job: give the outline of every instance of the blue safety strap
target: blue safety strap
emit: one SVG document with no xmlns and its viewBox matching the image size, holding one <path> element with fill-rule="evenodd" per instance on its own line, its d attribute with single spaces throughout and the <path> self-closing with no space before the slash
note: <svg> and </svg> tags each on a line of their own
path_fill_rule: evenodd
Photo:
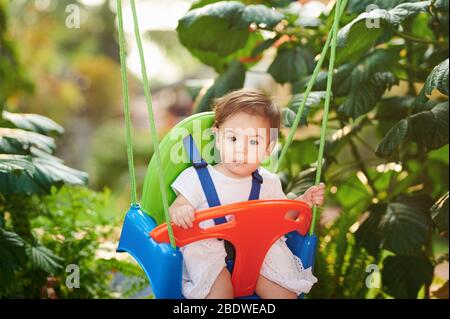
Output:
<svg viewBox="0 0 450 319">
<path fill-rule="evenodd" d="M 183 144 L 185 149 L 188 153 L 189 158 L 195 168 L 201 184 L 203 190 L 208 203 L 209 207 L 220 206 L 221 204 L 218 195 L 211 177 L 207 167 L 208 166 L 207 162 L 203 160 L 197 148 L 193 139 L 192 135 L 187 135 L 183 140 Z M 249 200 L 255 200 L 259 199 L 261 185 L 263 182 L 263 178 L 256 169 L 252 174 L 252 186 L 249 197 Z M 214 218 L 214 220 L 216 225 L 228 222 L 225 217 Z"/>
</svg>

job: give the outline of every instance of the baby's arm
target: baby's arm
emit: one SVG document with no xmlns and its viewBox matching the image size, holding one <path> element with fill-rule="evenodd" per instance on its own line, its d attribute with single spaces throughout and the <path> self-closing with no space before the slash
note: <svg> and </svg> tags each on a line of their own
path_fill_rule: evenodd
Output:
<svg viewBox="0 0 450 319">
<path fill-rule="evenodd" d="M 172 221 L 177 225 L 186 229 L 193 226 L 193 222 L 195 219 L 195 209 L 188 201 L 184 196 L 180 194 L 175 200 L 169 208 L 169 213 Z"/>
</svg>

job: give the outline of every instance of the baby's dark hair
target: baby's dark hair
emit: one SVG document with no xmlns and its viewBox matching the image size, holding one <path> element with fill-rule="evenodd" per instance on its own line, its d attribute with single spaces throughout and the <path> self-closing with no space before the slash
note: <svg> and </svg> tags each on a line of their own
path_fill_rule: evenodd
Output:
<svg viewBox="0 0 450 319">
<path fill-rule="evenodd" d="M 258 115 L 269 119 L 270 127 L 279 130 L 280 128 L 280 113 L 277 107 L 273 103 L 270 98 L 261 91 L 256 89 L 244 88 L 239 90 L 233 91 L 219 98 L 215 99 L 213 106 L 213 110 L 215 113 L 215 118 L 213 126 L 218 128 L 222 124 L 224 123 L 227 118 L 239 112 L 244 112 L 251 115 Z"/>
</svg>

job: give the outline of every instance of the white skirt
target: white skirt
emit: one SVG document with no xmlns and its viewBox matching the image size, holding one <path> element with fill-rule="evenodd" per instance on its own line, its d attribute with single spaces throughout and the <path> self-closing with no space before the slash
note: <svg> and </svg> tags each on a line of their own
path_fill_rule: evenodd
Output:
<svg viewBox="0 0 450 319">
<path fill-rule="evenodd" d="M 226 265 L 225 258 L 227 254 L 225 250 L 224 241 L 216 239 L 207 239 L 184 246 L 180 249 L 183 255 L 183 273 L 182 292 L 185 298 L 190 299 L 203 299 L 208 295 L 213 284 L 222 270 Z M 261 275 L 298 295 L 309 292 L 313 284 L 317 282 L 317 278 L 312 273 L 311 268 L 304 269 L 300 259 L 292 253 L 285 243 L 286 237 L 281 237 L 272 246 L 267 253 L 260 271 Z"/>
</svg>

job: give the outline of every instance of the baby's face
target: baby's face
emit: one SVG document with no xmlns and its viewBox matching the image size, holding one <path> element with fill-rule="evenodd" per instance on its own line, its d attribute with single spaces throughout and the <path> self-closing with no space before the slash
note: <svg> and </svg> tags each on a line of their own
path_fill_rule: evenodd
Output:
<svg viewBox="0 0 450 319">
<path fill-rule="evenodd" d="M 221 124 L 219 128 L 212 128 L 216 134 L 216 145 L 220 154 L 221 161 L 225 168 L 232 173 L 238 176 L 249 176 L 253 171 L 259 167 L 264 158 L 270 154 L 272 144 L 270 142 L 270 123 L 268 119 L 257 115 L 251 115 L 244 112 L 241 112 L 227 118 L 225 122 Z"/>
</svg>

